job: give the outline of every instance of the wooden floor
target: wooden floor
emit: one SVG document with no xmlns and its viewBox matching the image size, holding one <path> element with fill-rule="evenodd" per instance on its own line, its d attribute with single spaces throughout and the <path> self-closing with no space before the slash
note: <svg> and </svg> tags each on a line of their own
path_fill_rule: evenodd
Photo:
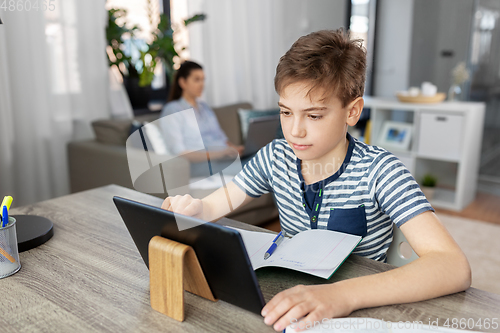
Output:
<svg viewBox="0 0 500 333">
<path fill-rule="evenodd" d="M 476 199 L 463 210 L 459 212 L 452 211 L 443 209 L 436 209 L 436 212 L 454 216 L 458 216 L 470 219 L 493 223 L 500 225 L 500 197 L 489 193 L 477 192 Z"/>
<path fill-rule="evenodd" d="M 459 212 L 436 208 L 436 213 L 440 213 L 449 215 L 462 217 L 470 219 L 493 223 L 500 225 L 500 196 L 482 192 L 478 192 L 475 200 L 463 210 Z M 278 232 L 280 231 L 280 224 L 278 219 L 261 226 L 267 229 Z"/>
</svg>

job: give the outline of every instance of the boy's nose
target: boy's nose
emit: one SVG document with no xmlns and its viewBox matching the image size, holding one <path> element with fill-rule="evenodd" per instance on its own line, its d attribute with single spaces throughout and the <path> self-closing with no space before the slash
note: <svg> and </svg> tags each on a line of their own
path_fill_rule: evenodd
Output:
<svg viewBox="0 0 500 333">
<path fill-rule="evenodd" d="M 301 138 L 306 136 L 306 131 L 302 120 L 296 118 L 293 122 L 291 133 L 292 136 Z"/>
</svg>

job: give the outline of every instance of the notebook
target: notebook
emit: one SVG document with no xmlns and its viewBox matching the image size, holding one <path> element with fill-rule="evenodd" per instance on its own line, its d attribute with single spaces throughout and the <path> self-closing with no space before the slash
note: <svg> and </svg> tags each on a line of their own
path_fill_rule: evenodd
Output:
<svg viewBox="0 0 500 333">
<path fill-rule="evenodd" d="M 254 270 L 263 267 L 273 266 L 286 268 L 306 273 L 326 279 L 329 279 L 332 275 L 351 253 L 361 240 L 361 236 L 353 235 L 329 230 L 319 229 L 306 230 L 297 234 L 291 238 L 286 237 L 269 258 L 264 261 L 264 255 L 271 245 L 276 235 L 264 232 L 254 232 L 235 228 L 241 235 L 247 252 Z"/>
</svg>

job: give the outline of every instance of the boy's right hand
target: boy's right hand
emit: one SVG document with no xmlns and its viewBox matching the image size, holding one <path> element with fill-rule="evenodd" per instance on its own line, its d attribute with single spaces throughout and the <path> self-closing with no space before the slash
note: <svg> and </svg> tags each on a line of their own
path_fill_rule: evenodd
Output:
<svg viewBox="0 0 500 333">
<path fill-rule="evenodd" d="M 182 196 L 177 194 L 175 197 L 167 197 L 162 204 L 161 208 L 172 212 L 194 217 L 201 218 L 203 214 L 203 204 L 201 200 L 193 198 L 188 194 Z"/>
</svg>

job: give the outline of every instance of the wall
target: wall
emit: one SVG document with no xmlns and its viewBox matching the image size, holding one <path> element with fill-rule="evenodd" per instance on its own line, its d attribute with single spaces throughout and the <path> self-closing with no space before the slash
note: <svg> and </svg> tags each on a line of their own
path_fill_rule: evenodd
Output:
<svg viewBox="0 0 500 333">
<path fill-rule="evenodd" d="M 344 25 L 346 7 L 344 0 L 253 0 L 237 1 L 223 0 L 217 1 L 191 0 L 187 3 L 189 15 L 202 12 L 207 14 L 207 20 L 189 28 L 190 39 L 189 48 L 192 59 L 203 64 L 206 76 L 205 98 L 210 105 L 217 106 L 243 101 L 251 102 L 256 109 L 277 108 L 278 97 L 274 90 L 274 78 L 276 67 L 280 58 L 289 48 L 298 37 L 322 29 L 336 29 Z"/>
<path fill-rule="evenodd" d="M 289 0 L 284 3 L 280 14 L 282 18 L 284 35 L 275 37 L 278 39 L 283 38 L 283 53 L 301 36 L 311 32 L 326 29 L 336 29 L 344 26 L 346 14 L 346 1 L 342 0 Z"/>
<path fill-rule="evenodd" d="M 377 41 L 375 55 L 375 71 L 373 93 L 374 96 L 383 97 L 394 97 L 396 91 L 405 90 L 408 88 L 410 73 L 410 55 L 412 34 L 413 6 L 414 0 L 379 0 L 377 16 L 377 30 L 376 35 Z"/>
<path fill-rule="evenodd" d="M 438 86 L 438 91 L 447 92 L 451 83 L 451 71 L 459 62 L 467 60 L 471 29 L 474 0 L 414 0 L 414 14 L 411 50 L 410 75 L 409 83 L 413 86 L 420 86 L 423 81 L 430 81 Z M 453 54 L 450 56 L 443 56 L 443 51 Z"/>
<path fill-rule="evenodd" d="M 297 38 L 312 31 L 323 29 L 335 29 L 344 25 L 346 8 L 344 0 L 310 0 L 240 1 L 236 3 L 223 1 L 189 0 L 189 13 L 205 12 L 208 16 L 208 20 L 189 29 L 191 40 L 189 47 L 193 58 L 206 65 L 207 79 L 206 99 L 213 105 L 221 105 L 242 100 L 250 101 L 258 108 L 274 107 L 277 100 L 273 85 L 274 72 L 279 59 Z M 420 86 L 423 81 L 430 81 L 437 84 L 439 91 L 447 92 L 450 84 L 450 71 L 457 63 L 467 58 L 473 0 L 379 0 L 377 21 L 377 42 L 375 58 L 375 73 L 373 95 L 383 97 L 394 97 L 395 92 L 414 86 Z M 453 51 L 453 57 L 441 57 L 442 50 Z"/>
</svg>

